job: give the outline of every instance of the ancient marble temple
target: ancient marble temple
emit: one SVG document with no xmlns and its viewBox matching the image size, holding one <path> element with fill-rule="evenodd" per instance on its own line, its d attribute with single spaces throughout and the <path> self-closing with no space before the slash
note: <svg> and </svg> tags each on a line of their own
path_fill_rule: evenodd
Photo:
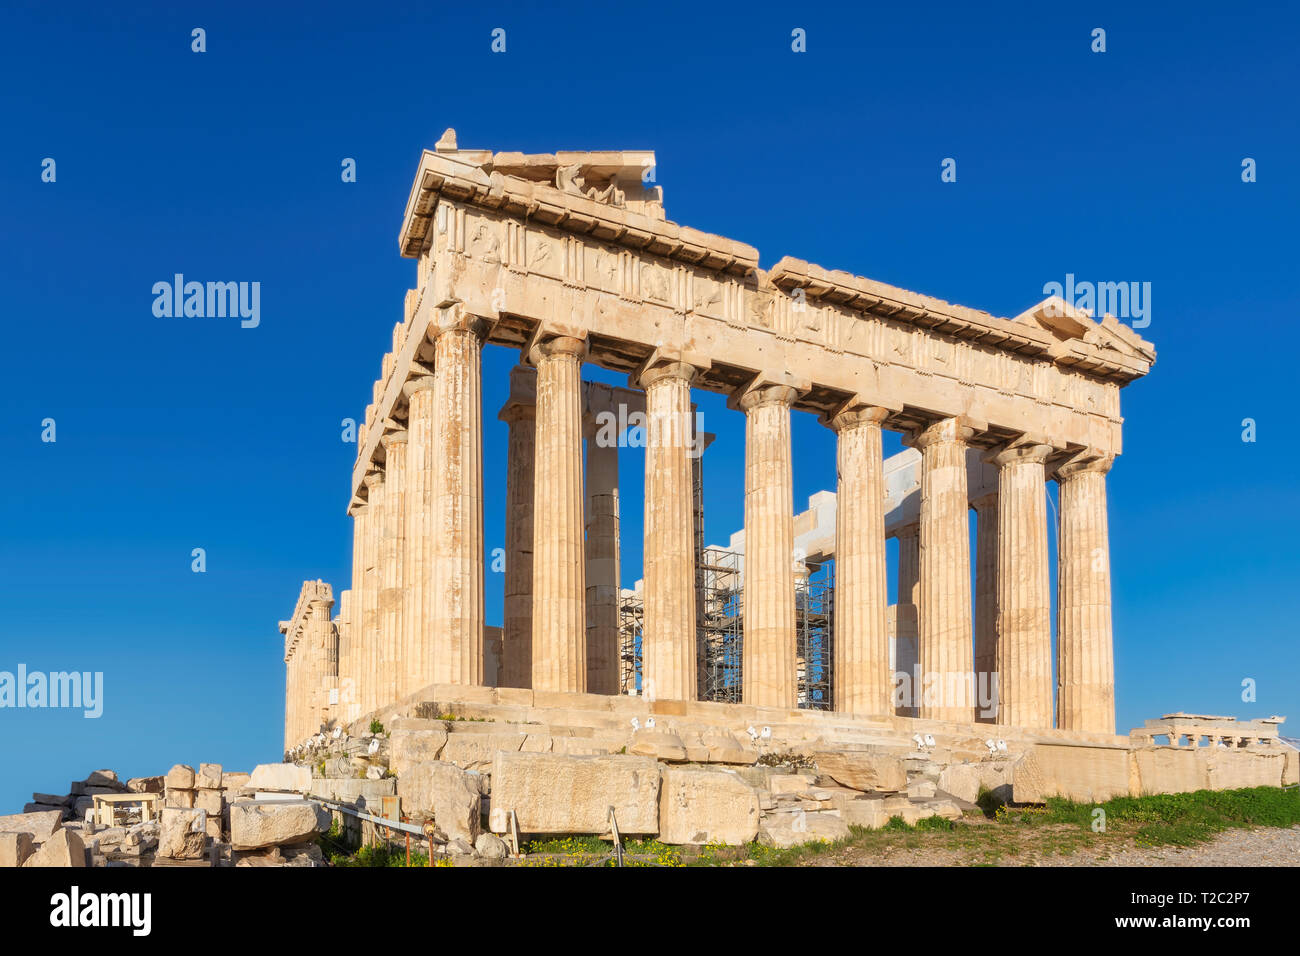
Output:
<svg viewBox="0 0 1300 956">
<path fill-rule="evenodd" d="M 920 460 L 915 523 L 899 530 L 899 603 L 915 605 L 917 663 L 929 689 L 912 708 L 918 718 L 974 722 L 973 674 L 996 672 L 998 722 L 1022 728 L 1114 733 L 1111 590 L 1107 524 L 1107 474 L 1121 449 L 1120 391 L 1154 363 L 1153 347 L 1109 314 L 1099 321 L 1054 297 L 1008 319 L 787 257 L 762 270 L 754 247 L 668 221 L 650 152 L 564 152 L 535 155 L 459 148 L 450 130 L 421 158 L 401 226 L 400 249 L 418 268 L 360 429 L 348 510 L 353 520 L 352 580 L 337 604 L 323 582 L 307 582 L 285 632 L 287 748 L 333 721 L 351 722 L 430 684 L 522 686 L 538 692 L 617 694 L 619 559 L 617 449 L 595 439 L 593 421 L 599 409 L 633 405 L 646 413 L 642 687 L 662 701 L 696 699 L 696 569 L 692 389 L 724 393 L 745 432 L 745 463 L 710 473 L 744 496 L 743 703 L 792 709 L 796 704 L 791 416 L 814 414 L 837 438 L 833 699 L 836 711 L 865 716 L 894 713 L 887 588 L 883 429 L 898 431 Z M 486 627 L 483 467 L 505 471 L 506 548 L 504 626 Z M 509 431 L 506 461 L 482 461 L 481 351 L 488 344 L 519 350 L 510 400 L 498 415 Z M 1047 481 L 1060 486 L 1056 582 L 1050 576 Z M 628 375 L 626 390 L 582 381 L 584 362 Z M 975 454 L 992 479 L 973 496 L 968 461 Z M 977 547 L 970 548 L 970 511 L 976 511 Z M 1050 604 L 1057 598 L 1055 661 Z"/>
</svg>

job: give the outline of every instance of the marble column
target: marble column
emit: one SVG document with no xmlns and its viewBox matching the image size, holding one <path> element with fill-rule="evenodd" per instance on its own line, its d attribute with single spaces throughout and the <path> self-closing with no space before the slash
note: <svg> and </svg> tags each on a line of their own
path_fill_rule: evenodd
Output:
<svg viewBox="0 0 1300 956">
<path fill-rule="evenodd" d="M 381 557 L 381 590 L 379 598 L 380 635 L 376 706 L 384 706 L 398 699 L 398 675 L 402 666 L 400 655 L 403 632 L 404 604 L 404 585 L 406 474 L 407 432 L 403 429 L 386 432 L 381 441 L 386 453 L 385 469 L 385 500 Z"/>
<path fill-rule="evenodd" d="M 309 613 L 303 637 L 310 652 L 308 711 L 300 733 L 304 737 L 318 732 L 326 718 L 328 703 L 327 686 L 332 667 L 337 670 L 337 646 L 330 617 L 334 601 L 319 598 L 308 603 Z"/>
<path fill-rule="evenodd" d="M 1055 472 L 1059 488 L 1060 527 L 1058 547 L 1058 729 L 1114 734 L 1115 730 L 1114 679 L 1106 479 L 1113 457 L 1065 464 Z"/>
<path fill-rule="evenodd" d="M 383 535 L 386 485 L 384 471 L 375 469 L 366 475 L 365 481 L 368 491 L 367 521 L 363 560 L 365 582 L 361 618 L 361 644 L 358 662 L 359 713 L 364 715 L 377 707 L 378 651 L 381 625 L 379 597 L 382 584 L 381 561 L 381 542 Z"/>
<path fill-rule="evenodd" d="M 431 658 L 433 682 L 466 685 L 481 685 L 484 681 L 483 531 L 481 375 L 481 340 L 471 321 L 434 332 L 435 362 L 434 408 L 437 417 L 433 495 L 434 554 L 434 625 L 435 643 Z"/>
<path fill-rule="evenodd" d="M 885 408 L 858 406 L 840 411 L 829 422 L 837 434 L 837 494 L 833 653 L 834 664 L 833 707 L 836 712 L 884 716 L 892 713 L 893 676 L 889 665 L 886 548 L 884 528 L 885 490 L 884 486 L 881 425 L 890 412 Z"/>
<path fill-rule="evenodd" d="M 665 363 L 643 371 L 638 382 L 646 391 L 647 439 L 645 458 L 643 675 L 643 693 L 650 699 L 693 701 L 697 699 L 695 535 L 695 509 L 693 493 L 691 385 L 697 369 L 685 363 Z"/>
<path fill-rule="evenodd" d="M 898 575 L 897 602 L 895 608 L 895 685 L 901 693 L 894 711 L 899 716 L 917 717 L 919 690 L 919 628 L 918 615 L 919 593 L 919 524 L 914 523 L 900 528 L 896 535 L 898 542 Z"/>
<path fill-rule="evenodd" d="M 945 419 L 923 430 L 913 441 L 921 453 L 921 498 L 919 528 L 919 650 L 922 680 L 917 696 L 920 718 L 972 722 L 974 712 L 970 677 L 973 667 L 966 443 L 974 432 L 956 419 Z"/>
<path fill-rule="evenodd" d="M 294 654 L 291 650 L 285 657 L 286 671 L 285 688 L 284 747 L 285 752 L 297 744 L 298 737 L 298 716 L 297 709 L 298 703 L 297 676 L 298 664 Z"/>
<path fill-rule="evenodd" d="M 975 721 L 990 723 L 996 720 L 998 653 L 997 643 L 999 514 L 997 492 L 992 492 L 970 502 L 976 513 L 977 529 L 975 587 L 975 614 L 974 665 L 977 695 Z"/>
<path fill-rule="evenodd" d="M 585 612 L 585 563 L 582 429 L 581 365 L 586 353 L 586 341 L 560 336 L 535 345 L 533 358 L 537 366 L 537 384 L 533 518 L 534 536 L 532 686 L 535 691 L 586 692 L 587 675 Z"/>
<path fill-rule="evenodd" d="M 353 505 L 352 585 L 347 601 L 349 621 L 346 640 L 341 649 L 340 674 L 340 702 L 343 719 L 350 722 L 360 716 L 359 676 L 361 653 L 363 645 L 363 623 L 361 609 L 364 604 L 367 584 L 366 546 L 369 533 L 370 507 L 366 502 Z"/>
<path fill-rule="evenodd" d="M 747 705 L 797 707 L 796 646 L 794 591 L 793 514 L 790 408 L 797 394 L 794 388 L 783 386 L 761 386 L 744 393 L 738 405 L 746 413 L 746 452 L 744 526 L 745 533 L 742 668 L 742 699 Z"/>
<path fill-rule="evenodd" d="M 1050 592 L 1044 465 L 1052 447 L 1041 444 L 1021 444 L 1003 451 L 991 459 L 999 467 L 997 661 L 999 677 L 998 723 L 1033 729 L 1051 728 L 1052 716 Z"/>
<path fill-rule="evenodd" d="M 433 682 L 432 655 L 435 639 L 437 585 L 434 579 L 434 549 L 433 494 L 437 472 L 442 464 L 435 453 L 438 441 L 435 383 L 434 375 L 420 375 L 407 382 L 404 388 L 408 401 L 407 492 L 405 498 L 405 583 L 402 652 L 402 666 L 398 683 L 398 697 L 404 697 Z"/>
<path fill-rule="evenodd" d="M 587 433 L 585 482 L 586 492 L 586 531 L 585 554 L 587 657 L 587 693 L 617 695 L 619 688 L 619 563 L 619 480 L 617 444 L 601 444 L 600 431 L 590 428 Z"/>
<path fill-rule="evenodd" d="M 501 686 L 521 688 L 532 687 L 533 523 L 535 450 L 535 405 L 511 401 L 499 414 L 499 419 L 508 423 L 506 467 L 505 562 L 503 638 Z"/>
</svg>

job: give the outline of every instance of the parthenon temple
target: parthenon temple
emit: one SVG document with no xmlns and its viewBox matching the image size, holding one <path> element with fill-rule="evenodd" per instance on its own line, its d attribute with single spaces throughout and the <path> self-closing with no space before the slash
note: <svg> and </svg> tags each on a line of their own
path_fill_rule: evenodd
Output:
<svg viewBox="0 0 1300 956">
<path fill-rule="evenodd" d="M 421 157 L 400 229 L 400 252 L 418 267 L 359 431 L 348 506 L 353 532 L 351 582 L 337 597 L 324 581 L 306 582 L 285 633 L 287 749 L 332 723 L 351 723 L 434 684 L 529 689 L 536 695 L 634 695 L 657 701 L 718 701 L 739 706 L 910 718 L 1088 735 L 1116 733 L 1106 477 L 1121 449 L 1120 390 L 1152 368 L 1154 347 L 1110 315 L 1097 319 L 1054 297 L 1008 319 L 787 257 L 763 270 L 756 248 L 666 220 L 653 152 L 640 151 L 531 154 L 459 148 L 452 129 Z M 634 588 L 620 581 L 619 449 L 636 411 L 645 448 L 643 576 Z M 507 427 L 506 482 L 505 501 L 484 501 L 482 350 L 488 344 L 519 350 L 505 407 L 487 410 Z M 837 483 L 797 516 L 792 487 L 791 413 L 812 413 L 836 438 Z M 743 490 L 740 462 L 712 462 L 692 391 L 721 393 L 744 427 Z M 484 620 L 484 506 L 505 510 L 504 605 L 499 630 Z M 724 546 L 704 544 L 702 488 L 723 482 L 744 496 L 743 526 Z M 582 380 L 584 362 L 627 376 L 626 388 Z M 1050 537 L 1048 481 L 1058 484 L 1059 524 Z M 900 432 L 905 451 L 885 459 L 883 431 Z M 887 538 L 897 538 L 897 567 L 889 568 Z M 1051 540 L 1056 542 L 1054 626 Z"/>
</svg>

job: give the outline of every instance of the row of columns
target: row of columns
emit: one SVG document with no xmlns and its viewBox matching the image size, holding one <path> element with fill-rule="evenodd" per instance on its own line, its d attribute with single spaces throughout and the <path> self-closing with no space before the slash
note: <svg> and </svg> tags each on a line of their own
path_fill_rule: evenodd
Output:
<svg viewBox="0 0 1300 956">
<path fill-rule="evenodd" d="M 296 638 L 286 658 L 285 748 L 318 731 L 328 712 L 330 688 L 334 686 L 337 672 L 339 645 L 337 632 L 331 618 L 334 601 L 326 596 L 308 601 L 301 621 L 287 622 L 287 629 L 297 629 Z"/>
<path fill-rule="evenodd" d="M 383 422 L 385 465 L 366 476 L 367 500 L 355 506 L 354 578 L 360 646 L 352 651 L 361 713 L 433 683 L 481 684 L 484 680 L 480 334 L 471 322 L 434 330 L 435 363 L 407 384 L 408 422 Z M 552 691 L 615 693 L 619 685 L 617 450 L 590 441 L 584 482 L 581 367 L 588 347 L 582 339 L 558 336 L 534 343 L 528 356 L 536 367 L 536 406 L 509 406 L 500 416 L 509 423 L 503 684 Z M 1000 722 L 1030 727 L 1051 726 L 1052 703 L 1045 483 L 1046 444 L 1018 443 L 995 456 L 1000 481 L 996 499 L 978 502 L 980 587 L 971 606 L 966 449 L 974 431 L 954 417 L 937 422 L 910 438 L 921 454 L 921 514 L 914 552 L 900 542 L 900 605 L 907 594 L 919 608 L 919 668 L 941 682 L 935 693 L 918 691 L 917 716 L 972 721 L 974 672 L 989 669 L 999 674 Z M 691 700 L 697 695 L 695 557 L 690 388 L 697 371 L 687 363 L 657 362 L 638 373 L 647 408 L 643 686 L 655 698 Z M 790 413 L 797 392 L 788 386 L 768 384 L 746 389 L 736 400 L 746 419 L 743 699 L 750 704 L 792 707 L 796 704 L 795 583 Z M 836 710 L 870 714 L 892 713 L 893 674 L 888 647 L 882 441 L 886 408 L 851 403 L 826 419 L 837 435 L 837 579 L 834 665 Z M 1062 466 L 1059 602 L 1058 725 L 1068 729 L 1113 730 L 1104 473 L 1108 461 Z"/>
<path fill-rule="evenodd" d="M 354 622 L 343 683 L 350 693 L 350 714 L 366 713 L 433 683 L 483 684 L 484 642 L 481 435 L 481 330 L 471 320 L 432 329 L 434 367 L 419 366 L 403 388 L 408 401 L 406 426 L 393 421 L 380 422 L 384 462 L 365 474 L 366 498 L 352 505 L 354 524 L 352 600 Z"/>
<path fill-rule="evenodd" d="M 916 604 L 920 674 L 932 683 L 914 689 L 913 707 L 903 711 L 921 717 L 960 721 L 981 720 L 1031 728 L 1056 727 L 1079 731 L 1114 733 L 1113 658 L 1105 480 L 1111 458 L 1082 459 L 1059 466 L 1052 477 L 1058 482 L 1061 519 L 1058 542 L 1056 693 L 1053 707 L 1051 636 L 1051 592 L 1047 527 L 1046 466 L 1052 447 L 1030 441 L 1012 443 L 987 459 L 997 466 L 998 490 L 969 502 L 967 497 L 965 451 L 973 431 L 954 418 L 937 423 L 910 438 L 921 454 L 921 515 L 917 526 L 899 530 L 899 605 Z M 973 507 L 977 515 L 974 614 L 971 607 L 968 510 Z M 976 707 L 976 689 L 991 689 L 996 695 L 995 716 Z M 997 683 L 981 688 L 977 682 L 993 677 Z"/>
</svg>

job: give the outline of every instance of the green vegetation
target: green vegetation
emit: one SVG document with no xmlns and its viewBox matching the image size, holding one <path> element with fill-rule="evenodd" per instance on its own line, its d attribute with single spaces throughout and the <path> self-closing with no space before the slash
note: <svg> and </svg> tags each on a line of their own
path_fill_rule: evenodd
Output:
<svg viewBox="0 0 1300 956">
<path fill-rule="evenodd" d="M 1100 804 L 1085 804 L 1057 798 L 1049 799 L 1046 806 L 1031 814 L 1007 807 L 999 812 L 1003 821 L 1073 825 L 1091 831 L 1098 807 L 1103 811 L 1106 830 L 1118 828 L 1131 830 L 1138 846 L 1190 846 L 1210 840 L 1217 834 L 1229 829 L 1258 826 L 1271 827 L 1290 827 L 1300 824 L 1300 792 L 1270 787 L 1153 795 L 1140 797 L 1118 797 Z"/>
<path fill-rule="evenodd" d="M 1300 791 L 1262 788 L 1117 798 L 1098 804 L 1052 799 L 1044 806 L 1007 807 L 988 792 L 981 792 L 978 801 L 984 816 L 957 822 L 934 816 L 909 825 L 896 815 L 877 831 L 853 826 L 847 840 L 815 842 L 780 850 L 752 842 L 742 850 L 745 865 L 782 866 L 815 864 L 820 860 L 841 864 L 870 864 L 875 856 L 902 851 L 948 850 L 956 852 L 966 864 L 1030 863 L 1035 857 L 1073 854 L 1081 850 L 1100 850 L 1102 860 L 1111 852 L 1133 847 L 1192 846 L 1208 841 L 1227 829 L 1245 827 L 1289 827 L 1300 825 Z M 735 865 L 707 847 L 696 862 L 701 865 Z"/>
<path fill-rule="evenodd" d="M 446 713 L 444 714 L 438 714 L 432 719 L 445 721 L 460 722 L 495 722 L 488 718 L 480 717 L 466 717 L 457 715 L 453 713 Z"/>
<path fill-rule="evenodd" d="M 384 733 L 384 725 L 377 719 L 372 719 L 369 726 L 370 733 L 376 735 Z"/>
</svg>

